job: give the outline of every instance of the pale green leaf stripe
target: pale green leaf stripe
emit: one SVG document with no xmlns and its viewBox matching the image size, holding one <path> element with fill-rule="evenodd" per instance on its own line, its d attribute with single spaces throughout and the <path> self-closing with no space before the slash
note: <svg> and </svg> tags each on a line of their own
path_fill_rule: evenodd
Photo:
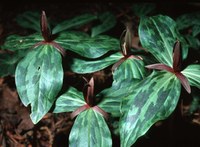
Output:
<svg viewBox="0 0 200 147">
<path fill-rule="evenodd" d="M 196 26 L 200 25 L 200 20 L 199 22 L 200 18 L 200 12 L 191 12 L 193 13 L 189 13 L 181 15 L 176 19 L 177 27 L 178 30 L 180 30 L 191 27 L 191 26 L 195 26 L 196 24 Z"/>
<path fill-rule="evenodd" d="M 112 143 L 111 134 L 109 129 L 102 115 L 95 111 L 91 109 L 89 109 L 79 114 L 76 119 L 70 133 L 69 140 L 69 147 L 112 147 Z"/>
<path fill-rule="evenodd" d="M 8 53 L 2 54 L 0 54 L 0 66 L 1 68 L 0 73 L 0 77 L 4 77 L 10 75 L 14 76 L 13 75 L 15 74 L 15 70 L 18 63 L 23 57 L 27 54 L 28 50 L 19 50 L 21 51 L 17 51 L 11 54 L 6 54 Z"/>
<path fill-rule="evenodd" d="M 139 88 L 135 87 L 135 91 L 130 95 L 126 98 L 123 99 L 122 106 L 122 111 L 123 115 L 120 121 L 120 129 L 121 147 L 128 147 L 135 143 L 138 138 L 146 133 L 153 124 L 158 121 L 167 118 L 174 110 L 176 106 L 179 99 L 181 89 L 181 85 L 179 80 L 173 74 L 165 72 L 155 72 L 149 76 L 136 86 Z"/>
<path fill-rule="evenodd" d="M 106 35 L 100 35 L 93 37 L 92 38 L 88 36 L 88 34 L 81 32 L 70 31 L 68 32 L 64 32 L 60 33 L 58 38 L 55 39 L 55 42 L 59 43 L 61 46 L 67 50 L 69 50 L 78 54 L 83 57 L 90 58 L 96 58 L 100 57 L 110 51 L 118 51 L 120 46 L 119 45 L 119 40 Z"/>
<path fill-rule="evenodd" d="M 146 73 L 146 72 L 143 61 L 141 60 L 136 59 L 132 58 L 131 59 L 127 59 L 120 65 L 116 68 L 113 74 L 113 79 L 116 81 L 121 81 L 125 79 L 133 79 L 131 78 L 139 79 L 143 79 L 145 77 Z"/>
<path fill-rule="evenodd" d="M 59 96 L 57 100 L 56 99 L 55 108 L 53 112 L 56 113 L 67 112 L 71 112 L 82 106 L 86 104 L 85 99 L 84 101 L 83 93 L 72 87 L 70 87 L 63 95 Z"/>
<path fill-rule="evenodd" d="M 98 16 L 91 14 L 83 14 L 79 16 L 77 16 L 68 20 L 66 20 L 55 26 L 52 31 L 52 34 L 55 34 L 65 30 L 81 26 L 82 25 L 84 25 L 98 18 L 96 17 Z"/>
<path fill-rule="evenodd" d="M 11 35 L 10 36 L 6 38 L 5 43 L 4 42 L 3 46 L 1 46 L 2 49 L 6 49 L 14 51 L 22 49 L 29 49 L 35 45 L 37 43 L 43 40 L 42 36 L 40 35 L 42 34 L 36 33 L 34 34 L 32 34 L 28 36 Z"/>
<path fill-rule="evenodd" d="M 28 11 L 26 12 L 22 13 L 24 14 L 19 14 L 16 18 L 17 23 L 21 26 L 25 28 L 33 29 L 34 30 L 38 32 L 40 32 L 40 14 L 38 12 Z"/>
<path fill-rule="evenodd" d="M 71 70 L 76 73 L 80 73 L 82 74 L 95 72 L 103 69 L 115 63 L 123 57 L 124 56 L 120 53 L 118 52 L 113 54 L 112 54 L 109 56 L 102 59 L 94 60 L 85 60 L 77 58 L 73 58 L 72 61 L 71 65 L 70 66 Z"/>
<path fill-rule="evenodd" d="M 174 44 L 176 40 L 174 40 L 173 29 L 172 32 L 170 27 L 169 29 L 169 25 L 171 27 L 174 29 L 175 25 L 175 22 L 170 18 L 166 16 L 158 15 L 160 16 L 156 16 L 147 18 L 143 18 L 140 23 L 139 28 L 140 39 L 143 46 L 143 47 L 148 49 L 160 62 L 164 62 L 166 64 L 170 66 L 172 65 L 172 56 L 173 44 Z"/>
<path fill-rule="evenodd" d="M 190 65 L 183 70 L 182 73 L 184 75 L 187 77 L 191 86 L 197 86 L 195 87 L 200 88 L 200 65 L 198 64 L 194 64 Z"/>
<path fill-rule="evenodd" d="M 56 49 L 49 45 L 42 45 L 44 46 L 39 46 L 28 53 L 26 57 L 21 60 L 17 66 L 15 74 L 16 74 L 15 79 L 18 93 L 23 104 L 26 106 L 31 103 L 31 116 L 32 122 L 36 124 L 39 120 L 41 120 L 44 115 L 49 111 L 55 100 L 56 96 L 60 90 L 62 86 L 63 80 L 63 76 L 62 59 L 60 54 Z"/>
<path fill-rule="evenodd" d="M 116 19 L 114 15 L 110 12 L 106 12 L 101 14 L 100 13 L 99 18 L 101 22 L 102 23 L 92 28 L 91 32 L 91 36 L 93 37 L 98 35 L 102 33 L 107 31 L 112 28 L 116 25 Z"/>
<path fill-rule="evenodd" d="M 98 105 L 98 106 L 106 112 L 110 114 L 115 117 L 119 117 L 121 115 L 120 108 L 121 103 L 123 98 L 127 97 L 128 95 L 132 94 L 135 85 L 136 86 L 140 80 L 135 79 L 131 78 L 132 79 L 126 79 L 118 81 L 114 81 L 111 87 L 106 89 L 99 93 L 96 97 L 100 99 L 102 99 Z"/>
<path fill-rule="evenodd" d="M 181 38 L 181 36 L 176 29 L 176 24 L 174 20 L 167 16 L 159 15 L 155 16 L 153 16 L 148 18 L 144 17 L 141 21 L 139 27 L 139 34 L 141 43 L 143 47 L 149 50 L 155 57 L 158 61 L 167 65 L 172 66 L 172 62 L 173 48 L 174 44 L 178 39 L 181 43 L 183 48 L 183 58 L 187 58 L 188 49 L 188 45 L 187 47 L 186 42 L 182 36 Z"/>
</svg>

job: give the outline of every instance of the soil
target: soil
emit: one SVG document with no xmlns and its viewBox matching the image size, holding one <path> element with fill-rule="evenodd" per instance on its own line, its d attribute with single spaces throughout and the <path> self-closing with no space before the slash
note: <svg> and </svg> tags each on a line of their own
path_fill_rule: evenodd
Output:
<svg viewBox="0 0 200 147">
<path fill-rule="evenodd" d="M 25 107 L 21 102 L 17 93 L 13 76 L 8 76 L 0 79 L 0 147 L 67 147 L 70 130 L 73 124 L 73 120 L 71 120 L 68 113 L 54 114 L 50 112 L 46 115 L 44 117 L 38 124 L 34 125 L 30 119 L 30 107 Z M 129 13 L 130 5 L 131 3 L 126 2 L 116 3 L 109 1 L 104 2 L 98 1 L 90 1 L 82 2 L 70 1 L 66 2 L 46 1 L 41 2 L 39 1 L 35 2 L 19 1 L 10 1 L 4 3 L 0 1 L 0 39 L 2 43 L 5 37 L 11 34 L 26 34 L 31 32 L 18 26 L 14 19 L 17 15 L 26 11 L 40 11 L 45 10 L 47 15 L 49 18 L 58 22 L 86 12 L 96 13 L 98 12 L 111 11 L 117 16 L 118 22 L 115 28 L 107 32 L 106 34 L 119 38 L 124 28 L 123 24 L 121 23 L 125 15 Z M 200 145 L 199 135 L 200 129 L 200 123 L 199 116 L 186 116 L 184 112 L 188 110 L 189 105 L 191 101 L 191 97 L 185 93 L 183 93 L 182 97 L 174 113 L 168 118 L 155 124 L 148 132 L 148 133 L 139 139 L 134 145 L 134 147 L 145 147 L 149 146 L 160 147 L 199 147 Z M 200 9 L 200 3 L 173 3 L 169 2 L 167 3 L 156 3 L 156 8 L 157 14 L 164 14 L 175 18 L 181 14 L 186 13 L 193 12 Z M 98 85 L 96 92 L 97 93 L 103 89 L 110 86 L 112 82 L 111 78 L 113 77 L 105 70 L 95 73 L 94 75 Z M 83 85 L 83 82 L 79 82 L 82 75 L 78 75 L 70 72 L 65 72 L 65 84 L 74 86 L 80 89 Z M 113 134 L 113 147 L 119 147 L 119 136 Z"/>
</svg>

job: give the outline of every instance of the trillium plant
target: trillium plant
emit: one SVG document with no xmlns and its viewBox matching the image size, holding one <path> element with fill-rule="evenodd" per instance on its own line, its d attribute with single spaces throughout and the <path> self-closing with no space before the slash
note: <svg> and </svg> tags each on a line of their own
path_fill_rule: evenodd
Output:
<svg viewBox="0 0 200 147">
<path fill-rule="evenodd" d="M 182 90 L 192 95 L 194 87 L 200 88 L 200 66 L 199 61 L 191 62 L 187 62 L 189 54 L 194 48 L 186 36 L 179 31 L 184 28 L 179 23 L 168 16 L 162 15 L 147 16 L 147 14 L 152 10 L 142 9 L 146 12 L 135 14 L 139 19 L 137 24 L 129 20 L 125 23 L 125 32 L 120 32 L 121 36 L 114 37 L 105 34 L 107 31 L 115 28 L 117 18 L 110 12 L 95 14 L 84 14 L 64 21 L 56 25 L 47 18 L 44 10 L 41 14 L 31 12 L 27 12 L 17 17 L 17 22 L 23 27 L 27 29 L 31 29 L 35 32 L 27 36 L 11 35 L 5 39 L 1 49 L 6 51 L 4 55 L 0 54 L 0 64 L 4 70 L 0 71 L 1 78 L 12 74 L 15 78 L 16 88 L 20 99 L 24 106 L 30 107 L 30 118 L 35 125 L 48 113 L 70 113 L 70 117 L 74 122 L 69 137 L 69 146 L 84 147 L 90 146 L 101 147 L 112 147 L 112 134 L 118 135 L 120 139 L 120 147 L 130 147 L 153 126 L 156 122 L 168 118 L 175 110 L 179 101 Z M 95 92 L 98 86 L 93 75 L 94 73 L 105 69 L 110 71 L 112 84 L 101 91 Z M 84 84 L 82 89 L 69 85 L 63 84 L 64 78 L 68 79 L 64 73 L 68 70 L 76 74 L 82 75 Z M 76 29 L 89 23 L 92 25 L 91 30 L 87 32 Z M 111 120 L 117 120 L 117 126 L 115 131 L 111 129 L 114 122 Z M 6 54 L 8 49 L 13 54 Z M 64 69 L 66 64 L 69 69 Z"/>
</svg>

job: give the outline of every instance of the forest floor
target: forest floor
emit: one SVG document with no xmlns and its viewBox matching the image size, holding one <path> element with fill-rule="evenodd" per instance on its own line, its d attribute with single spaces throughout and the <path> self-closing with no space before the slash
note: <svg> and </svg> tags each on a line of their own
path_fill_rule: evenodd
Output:
<svg viewBox="0 0 200 147">
<path fill-rule="evenodd" d="M 71 120 L 68 113 L 55 114 L 51 113 L 46 114 L 44 118 L 36 125 L 33 124 L 30 118 L 30 108 L 23 105 L 20 100 L 16 90 L 14 76 L 8 76 L 0 79 L 0 147 L 67 147 L 70 130 L 73 124 L 73 120 Z M 13 4 L 5 3 L 0 5 L 0 42 L 2 42 L 5 37 L 10 34 L 24 34 L 28 33 L 13 20 L 17 15 L 26 11 L 40 11 L 45 10 L 48 17 L 58 21 L 67 19 L 85 12 L 106 11 L 112 11 L 117 16 L 124 15 L 130 7 L 130 3 L 94 2 L 85 3 L 81 2 L 60 3 L 52 2 L 48 3 L 48 1 L 35 3 L 20 3 L 9 1 Z M 200 125 L 198 121 L 195 122 L 194 119 L 184 116 L 182 109 L 187 110 L 189 102 L 184 104 L 180 102 L 175 112 L 166 120 L 158 122 L 151 128 L 147 134 L 139 139 L 134 146 L 137 147 L 145 147 L 149 146 L 158 147 L 200 147 L 200 140 L 199 136 L 200 132 Z M 180 14 L 192 12 L 200 9 L 200 4 L 196 3 L 156 3 L 157 13 L 167 15 L 174 18 L 180 15 Z M 101 86 L 99 91 L 104 87 L 106 87 L 110 84 L 107 77 L 104 72 L 98 72 L 96 75 L 100 82 Z M 74 85 L 82 85 L 79 82 L 79 75 L 66 73 L 68 74 L 66 76 L 70 77 L 70 81 L 65 81 L 69 84 Z M 118 24 L 115 28 L 109 32 L 113 36 L 119 37 L 124 28 L 122 25 Z M 119 147 L 119 137 L 114 135 L 113 136 L 113 147 Z"/>
</svg>

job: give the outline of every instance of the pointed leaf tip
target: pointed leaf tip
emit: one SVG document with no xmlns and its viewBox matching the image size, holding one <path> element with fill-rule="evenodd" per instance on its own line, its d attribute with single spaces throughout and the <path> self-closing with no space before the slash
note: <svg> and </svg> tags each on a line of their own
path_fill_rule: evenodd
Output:
<svg viewBox="0 0 200 147">
<path fill-rule="evenodd" d="M 180 81 L 182 85 L 188 93 L 191 93 L 191 87 L 190 87 L 188 79 L 181 73 L 179 72 L 175 74 L 176 76 Z"/>
<path fill-rule="evenodd" d="M 172 68 L 164 64 L 158 63 L 157 64 L 153 64 L 145 66 L 146 68 L 151 69 L 164 70 L 168 71 L 172 73 L 174 72 Z"/>
<path fill-rule="evenodd" d="M 48 26 L 48 23 L 45 11 L 42 11 L 40 23 L 41 31 L 43 37 L 45 41 L 49 41 L 51 36 L 51 34 L 50 30 Z"/>
<path fill-rule="evenodd" d="M 173 68 L 175 72 L 180 72 L 181 71 L 182 61 L 182 50 L 181 45 L 179 41 L 176 41 L 175 45 L 174 43 L 173 54 Z"/>
<path fill-rule="evenodd" d="M 84 76 L 83 79 L 87 82 L 85 86 L 83 91 L 84 97 L 85 100 L 88 105 L 91 106 L 93 105 L 94 89 L 94 78 L 92 77 L 89 82 Z"/>
</svg>

